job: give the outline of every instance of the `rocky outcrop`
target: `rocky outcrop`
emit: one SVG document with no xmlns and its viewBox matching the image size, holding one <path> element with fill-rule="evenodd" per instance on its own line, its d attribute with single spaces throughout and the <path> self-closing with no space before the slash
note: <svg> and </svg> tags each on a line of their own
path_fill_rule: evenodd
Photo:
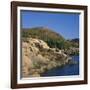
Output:
<svg viewBox="0 0 90 90">
<path fill-rule="evenodd" d="M 39 39 L 31 38 L 27 38 L 26 40 L 22 41 L 22 77 L 38 77 L 44 72 L 51 69 L 56 67 L 59 66 L 65 65 L 65 64 L 69 62 L 67 61 L 71 58 L 69 57 L 64 53 L 60 50 L 55 48 L 51 48 L 43 41 Z"/>
<path fill-rule="evenodd" d="M 62 50 L 65 54 L 70 55 L 79 55 L 79 48 L 71 47 L 68 49 Z"/>
</svg>

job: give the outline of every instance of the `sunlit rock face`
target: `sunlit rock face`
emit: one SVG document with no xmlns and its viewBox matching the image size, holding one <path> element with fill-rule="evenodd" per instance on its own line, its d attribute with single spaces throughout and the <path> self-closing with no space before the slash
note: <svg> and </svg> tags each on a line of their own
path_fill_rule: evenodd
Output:
<svg viewBox="0 0 90 90">
<path fill-rule="evenodd" d="M 22 41 L 22 69 L 21 71 L 22 77 L 40 77 L 40 75 L 46 71 L 56 67 L 59 66 L 66 65 L 64 64 L 68 63 L 68 59 L 69 61 L 70 57 L 68 57 L 65 53 L 58 49 L 58 50 L 55 48 L 50 48 L 47 44 L 47 43 L 42 40 L 34 38 L 27 38 L 26 41 Z"/>
</svg>

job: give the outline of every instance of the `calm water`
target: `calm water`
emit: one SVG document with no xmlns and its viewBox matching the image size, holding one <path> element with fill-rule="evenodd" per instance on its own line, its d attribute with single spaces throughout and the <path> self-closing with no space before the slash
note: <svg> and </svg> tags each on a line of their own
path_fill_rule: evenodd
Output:
<svg viewBox="0 0 90 90">
<path fill-rule="evenodd" d="M 42 76 L 61 76 L 74 75 L 79 75 L 79 56 L 72 56 L 72 60 L 74 60 L 78 62 L 77 64 L 69 65 L 64 66 L 62 67 L 58 67 L 50 70 L 42 74 Z"/>
</svg>

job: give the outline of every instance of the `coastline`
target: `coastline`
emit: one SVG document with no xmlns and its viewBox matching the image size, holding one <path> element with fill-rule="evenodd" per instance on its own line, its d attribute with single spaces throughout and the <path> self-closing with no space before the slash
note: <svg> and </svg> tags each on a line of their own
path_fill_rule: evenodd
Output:
<svg viewBox="0 0 90 90">
<path fill-rule="evenodd" d="M 72 59 L 71 57 L 63 52 L 61 51 L 63 50 L 58 49 L 58 50 L 55 48 L 50 48 L 47 44 L 47 43 L 39 39 L 32 38 L 28 38 L 27 40 L 22 42 L 22 59 L 23 57 L 22 65 L 23 63 L 22 68 L 22 77 L 40 77 L 40 73 L 41 74 L 47 71 L 52 69 L 53 68 L 60 67 L 64 66 L 68 64 L 74 64 L 76 63 L 71 61 Z"/>
<path fill-rule="evenodd" d="M 78 58 L 77 57 L 80 57 L 78 56 L 80 55 L 75 55 L 73 56 L 74 58 L 75 56 L 76 58 L 74 61 L 75 62 L 72 62 L 74 60 L 70 60 L 72 61 L 70 63 L 66 64 L 62 66 L 57 66 L 56 68 L 52 68 L 52 69 L 45 72 L 41 74 L 41 77 L 52 76 L 61 76 L 74 75 L 79 75 L 79 70 L 78 72 L 79 68 L 79 60 L 76 60 L 76 59 L 80 59 Z"/>
</svg>

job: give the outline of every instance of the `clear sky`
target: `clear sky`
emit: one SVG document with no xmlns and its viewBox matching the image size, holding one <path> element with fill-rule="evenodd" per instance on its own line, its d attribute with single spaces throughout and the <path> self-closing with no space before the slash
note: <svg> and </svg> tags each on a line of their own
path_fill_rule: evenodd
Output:
<svg viewBox="0 0 90 90">
<path fill-rule="evenodd" d="M 49 28 L 54 31 L 61 34 L 64 38 L 68 39 L 79 38 L 79 14 L 67 13 L 52 13 L 48 12 L 50 13 L 44 12 L 39 12 L 33 11 L 35 12 L 29 11 L 21 11 L 21 15 L 22 19 L 21 17 L 22 24 L 22 28 L 26 28 L 41 27 L 45 27 Z"/>
</svg>

